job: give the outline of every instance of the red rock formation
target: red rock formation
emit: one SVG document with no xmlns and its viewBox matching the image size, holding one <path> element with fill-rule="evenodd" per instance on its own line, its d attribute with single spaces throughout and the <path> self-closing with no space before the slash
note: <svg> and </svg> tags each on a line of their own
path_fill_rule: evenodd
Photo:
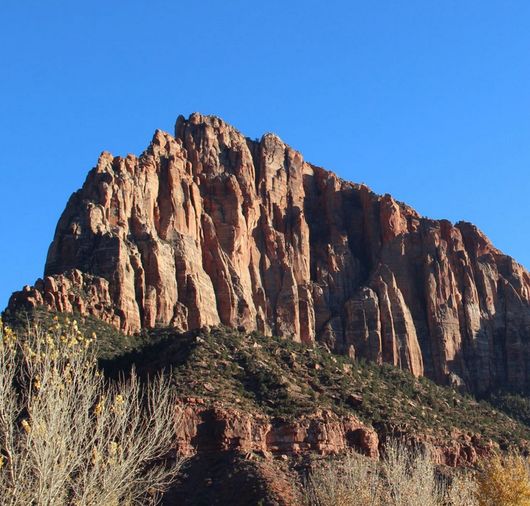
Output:
<svg viewBox="0 0 530 506">
<path fill-rule="evenodd" d="M 301 155 L 270 133 L 257 142 L 248 139 L 218 118 L 194 114 L 187 120 L 179 116 L 173 136 L 157 130 L 149 148 L 141 155 L 122 158 L 103 153 L 81 189 L 72 196 L 60 220 L 46 262 L 45 281 L 12 296 L 10 309 L 44 303 L 49 308 L 95 314 L 131 333 L 141 328 L 167 324 L 183 330 L 220 323 L 284 335 L 305 343 L 318 339 L 337 351 L 394 364 L 443 383 L 457 380 L 477 392 L 496 386 L 530 387 L 530 275 L 521 266 L 497 250 L 473 224 L 429 220 L 387 195 L 380 197 L 364 186 L 345 182 L 335 175 L 304 161 Z"/>
<path fill-rule="evenodd" d="M 326 456 L 339 454 L 345 451 L 352 450 L 373 458 L 379 457 L 381 443 L 386 437 L 399 438 L 415 446 L 428 448 L 434 463 L 454 467 L 475 465 L 482 458 L 490 455 L 499 448 L 491 442 L 476 436 L 453 431 L 449 440 L 404 432 L 396 432 L 378 435 L 374 429 L 365 425 L 352 415 L 342 417 L 328 410 L 322 410 L 295 420 L 274 419 L 262 414 L 251 413 L 224 406 L 207 406 L 202 399 L 187 398 L 178 406 L 179 420 L 176 442 L 176 447 L 179 453 L 187 457 L 197 454 L 218 454 L 224 452 L 237 452 L 243 454 L 258 454 L 267 458 L 286 456 L 290 458 L 310 453 Z"/>
<path fill-rule="evenodd" d="M 109 291 L 109 282 L 103 278 L 85 274 L 78 270 L 73 269 L 59 275 L 47 276 L 42 280 L 38 280 L 33 287 L 25 286 L 22 291 L 14 293 L 10 300 L 10 306 L 18 308 L 31 308 L 45 306 L 61 312 L 76 312 L 86 316 L 94 316 L 101 320 L 118 327 L 120 326 L 121 321 L 115 310 Z"/>
<path fill-rule="evenodd" d="M 325 455 L 336 454 L 347 449 L 352 449 L 371 457 L 379 457 L 378 445 L 379 441 L 376 431 L 362 424 L 355 416 L 340 417 L 330 411 L 324 410 L 290 421 L 279 419 L 272 419 L 265 415 L 246 412 L 236 409 L 220 406 L 208 407 L 202 403 L 200 399 L 186 399 L 180 407 L 181 417 L 177 434 L 177 449 L 181 454 L 189 456 L 196 452 L 210 452 L 237 451 L 243 453 L 260 453 L 265 456 L 294 455 L 309 452 Z"/>
</svg>

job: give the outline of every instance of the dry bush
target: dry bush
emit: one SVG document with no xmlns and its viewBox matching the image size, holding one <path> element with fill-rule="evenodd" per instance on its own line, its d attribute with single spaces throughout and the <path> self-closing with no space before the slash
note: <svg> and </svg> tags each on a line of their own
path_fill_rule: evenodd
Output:
<svg viewBox="0 0 530 506">
<path fill-rule="evenodd" d="M 381 485 L 375 460 L 355 454 L 347 454 L 344 458 L 325 462 L 313 469 L 305 485 L 305 496 L 307 504 L 313 506 L 376 506 L 381 505 Z"/>
<path fill-rule="evenodd" d="M 479 506 L 476 497 L 476 484 L 473 478 L 466 474 L 455 476 L 450 484 L 436 475 L 434 466 L 429 457 L 428 452 L 411 448 L 398 441 L 391 441 L 385 446 L 384 455 L 380 462 L 354 454 L 348 455 L 342 459 L 331 460 L 313 469 L 305 485 L 304 493 L 307 505 L 313 506 Z"/>
<path fill-rule="evenodd" d="M 496 455 L 483 463 L 483 468 L 477 479 L 478 485 L 478 504 L 481 506 L 530 506 L 530 475 L 528 465 L 528 460 L 519 455 L 511 455 L 503 457 Z"/>
<path fill-rule="evenodd" d="M 478 488 L 475 476 L 468 470 L 464 470 L 453 477 L 450 483 L 446 486 L 444 506 L 479 506 L 478 497 Z"/>
<path fill-rule="evenodd" d="M 440 505 L 444 494 L 443 486 L 436 477 L 435 467 L 430 458 L 428 451 L 408 447 L 398 441 L 390 441 L 385 447 L 384 456 L 381 462 L 383 479 L 385 480 L 386 504 L 397 506 L 435 506 Z"/>
<path fill-rule="evenodd" d="M 0 495 L 5 506 L 37 505 L 41 506 L 84 505 L 99 506 L 155 503 L 160 494 L 174 477 L 179 467 L 174 457 L 169 459 L 177 420 L 175 399 L 167 379 L 160 375 L 146 384 L 140 383 L 134 371 L 127 380 L 108 382 L 98 371 L 91 340 L 82 336 L 74 321 L 64 329 L 58 324 L 47 333 L 38 328 L 31 328 L 22 336 L 18 336 L 0 323 Z"/>
</svg>

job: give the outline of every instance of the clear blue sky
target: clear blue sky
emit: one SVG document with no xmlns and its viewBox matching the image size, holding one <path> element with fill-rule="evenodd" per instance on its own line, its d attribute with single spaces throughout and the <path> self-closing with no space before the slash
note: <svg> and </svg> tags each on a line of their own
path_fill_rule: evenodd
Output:
<svg viewBox="0 0 530 506">
<path fill-rule="evenodd" d="M 0 222 L 2 234 L 0 253 L 0 307 L 4 307 L 10 293 L 42 275 L 46 252 L 60 214 L 70 194 L 80 186 L 102 149 L 118 154 L 141 153 L 157 127 L 171 132 L 176 115 L 196 111 L 219 115 L 253 138 L 272 130 L 304 154 L 307 160 L 333 170 L 346 179 L 369 184 L 378 193 L 390 192 L 428 217 L 471 220 L 487 233 L 498 247 L 530 267 L 530 29 L 530 2 L 477 0 L 337 1 L 165 0 L 114 0 L 82 2 L 47 0 L 0 0 Z"/>
</svg>

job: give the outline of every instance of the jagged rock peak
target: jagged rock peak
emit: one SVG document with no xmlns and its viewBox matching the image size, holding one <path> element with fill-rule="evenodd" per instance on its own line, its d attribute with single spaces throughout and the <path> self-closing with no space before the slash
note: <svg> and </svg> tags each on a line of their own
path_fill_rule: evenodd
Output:
<svg viewBox="0 0 530 506">
<path fill-rule="evenodd" d="M 502 385 L 520 388 L 530 387 L 530 276 L 524 268 L 492 246 L 489 240 L 472 224 L 427 219 L 389 195 L 377 196 L 367 186 L 346 182 L 330 172 L 310 164 L 275 135 L 267 134 L 258 141 L 250 140 L 219 118 L 194 113 L 187 119 L 177 118 L 174 136 L 157 129 L 149 147 L 139 156 L 114 157 L 103 152 L 81 189 L 72 195 L 60 220 L 47 257 L 44 280 L 13 295 L 8 310 L 43 305 L 59 310 L 92 314 L 130 333 L 149 327 L 170 325 L 182 330 L 220 324 L 274 333 L 307 343 L 319 340 L 335 351 L 395 365 L 443 383 L 455 382 L 478 392 Z"/>
</svg>

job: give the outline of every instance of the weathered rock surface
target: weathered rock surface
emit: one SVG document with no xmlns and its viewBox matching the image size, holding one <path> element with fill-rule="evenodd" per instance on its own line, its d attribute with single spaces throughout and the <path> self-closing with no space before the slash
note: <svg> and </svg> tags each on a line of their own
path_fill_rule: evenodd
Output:
<svg viewBox="0 0 530 506">
<path fill-rule="evenodd" d="M 45 306 L 61 312 L 76 312 L 86 316 L 94 316 L 101 320 L 118 327 L 122 323 L 114 308 L 113 302 L 109 293 L 109 284 L 106 279 L 88 274 L 83 273 L 75 268 L 62 274 L 53 276 L 47 276 L 42 280 L 38 280 L 33 287 L 27 286 L 21 291 L 13 294 L 10 300 L 10 306 L 18 308 L 30 308 Z"/>
<path fill-rule="evenodd" d="M 450 441 L 406 433 L 378 434 L 371 428 L 365 426 L 352 416 L 340 416 L 324 409 L 292 420 L 278 419 L 221 405 L 209 405 L 201 398 L 184 398 L 178 408 L 177 450 L 186 458 L 181 478 L 166 495 L 162 503 L 167 505 L 226 504 L 242 505 L 255 504 L 298 506 L 304 502 L 301 496 L 301 481 L 311 467 L 320 460 L 316 455 L 326 458 L 352 450 L 376 458 L 387 436 L 396 437 L 416 448 L 427 448 L 434 462 L 446 466 L 475 466 L 482 459 L 490 457 L 499 447 L 476 436 L 472 436 L 454 431 Z"/>
<path fill-rule="evenodd" d="M 436 464 L 454 467 L 475 465 L 479 460 L 494 453 L 499 448 L 490 441 L 454 430 L 449 441 L 420 434 L 401 433 L 379 434 L 371 427 L 362 423 L 354 415 L 342 416 L 328 410 L 323 410 L 291 420 L 280 419 L 224 406 L 208 406 L 201 399 L 187 398 L 178 406 L 179 418 L 176 442 L 176 448 L 181 455 L 188 457 L 197 454 L 219 454 L 225 452 L 234 452 L 246 455 L 256 454 L 269 459 L 281 457 L 291 458 L 312 453 L 324 456 L 335 455 L 351 450 L 372 458 L 378 458 L 386 437 L 397 437 L 416 446 L 428 448 L 432 458 Z"/>
<path fill-rule="evenodd" d="M 336 454 L 348 449 L 353 449 L 360 453 L 374 458 L 379 456 L 379 440 L 376 432 L 371 428 L 366 426 L 353 416 L 340 417 L 331 411 L 321 410 L 311 415 L 304 416 L 292 421 L 280 419 L 272 419 L 268 416 L 239 410 L 222 406 L 207 406 L 198 399 L 186 399 L 179 408 L 181 416 L 177 433 L 177 449 L 182 454 L 188 456 L 198 452 L 212 453 L 226 451 L 235 451 L 243 453 L 256 453 L 269 457 L 284 455 L 291 456 L 311 452 L 323 455 Z"/>
<path fill-rule="evenodd" d="M 149 148 L 141 155 L 122 158 L 103 153 L 81 189 L 72 196 L 60 220 L 47 258 L 44 281 L 13 295 L 9 309 L 42 304 L 54 309 L 95 315 L 130 333 L 146 327 L 171 325 L 183 330 L 221 323 L 286 336 L 302 342 L 321 341 L 337 351 L 381 362 L 386 361 L 442 383 L 463 382 L 476 393 L 501 385 L 523 388 L 530 386 L 530 275 L 519 264 L 493 247 L 489 241 L 473 224 L 423 219 L 413 209 L 387 196 L 377 196 L 365 186 L 343 181 L 334 174 L 305 162 L 301 155 L 270 133 L 254 142 L 217 118 L 193 113 L 188 120 L 178 117 L 174 136 L 157 130 Z"/>
</svg>

